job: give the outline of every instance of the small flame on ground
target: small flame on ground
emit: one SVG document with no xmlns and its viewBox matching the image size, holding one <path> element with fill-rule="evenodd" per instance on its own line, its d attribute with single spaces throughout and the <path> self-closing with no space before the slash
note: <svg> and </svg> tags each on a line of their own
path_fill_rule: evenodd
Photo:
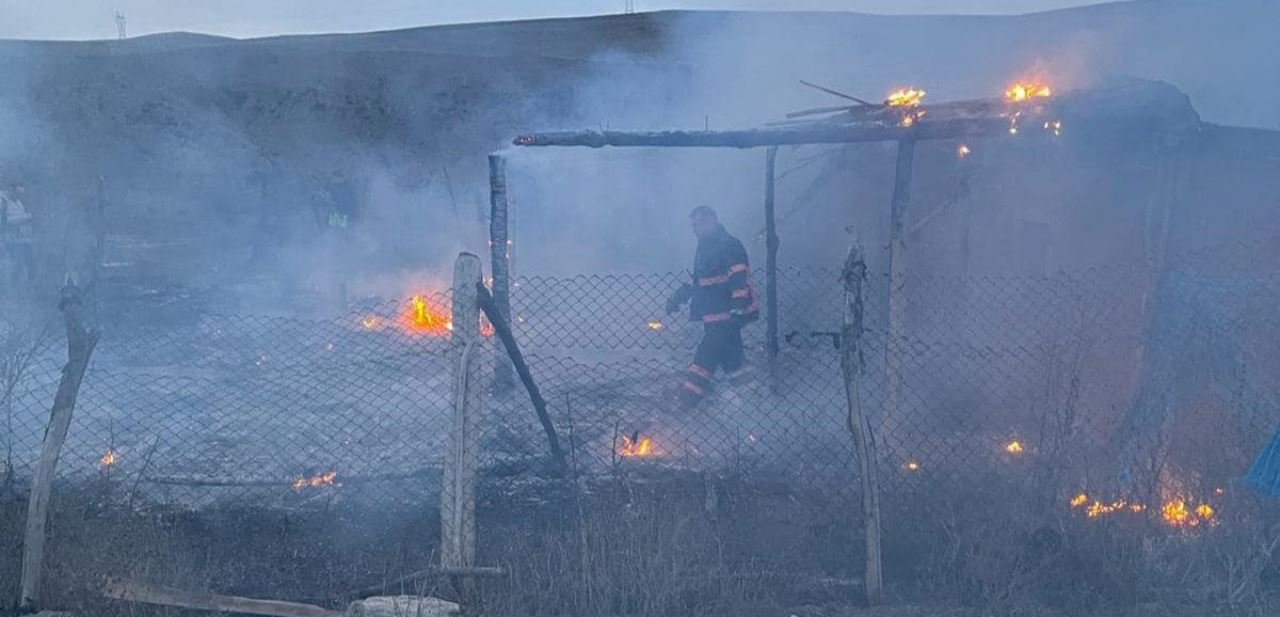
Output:
<svg viewBox="0 0 1280 617">
<path fill-rule="evenodd" d="M 108 467 L 116 464 L 117 456 L 113 450 L 109 449 L 100 457 L 99 462 L 101 466 Z"/>
<path fill-rule="evenodd" d="M 1020 454 L 1024 452 L 1024 448 L 1020 441 L 1016 440 L 1012 440 L 1005 445 L 1004 449 L 1007 453 L 1014 454 Z"/>
<path fill-rule="evenodd" d="M 1087 494 L 1082 492 L 1078 494 L 1071 499 L 1069 503 L 1072 508 L 1076 508 L 1081 506 L 1085 504 L 1088 500 Z"/>
<path fill-rule="evenodd" d="M 927 93 L 923 90 L 907 87 L 890 93 L 886 98 L 885 103 L 890 106 L 901 107 L 913 107 L 918 106 L 923 98 Z"/>
<path fill-rule="evenodd" d="M 380 318 L 376 315 L 368 315 L 361 319 L 361 325 L 366 329 L 372 329 L 378 326 L 380 322 Z"/>
<path fill-rule="evenodd" d="M 408 317 L 408 324 L 411 330 L 436 334 L 443 334 L 453 329 L 450 317 L 443 312 L 430 307 L 423 295 L 413 295 L 410 302 L 410 313 Z"/>
<path fill-rule="evenodd" d="M 626 457 L 641 457 L 652 456 L 656 454 L 653 442 L 650 437 L 640 437 L 637 435 L 627 436 L 623 435 L 621 439 L 618 450 L 619 456 Z"/>
<path fill-rule="evenodd" d="M 918 471 L 921 467 L 921 465 L 916 459 L 912 458 L 905 461 L 902 466 L 905 470 L 913 472 Z"/>
<path fill-rule="evenodd" d="M 1034 83 L 1024 83 L 1018 82 L 1009 87 L 1005 93 L 1006 100 L 1010 102 L 1022 102 L 1034 98 L 1044 98 L 1051 97 L 1053 93 L 1052 89 L 1048 86 Z"/>
<path fill-rule="evenodd" d="M 291 484 L 292 488 L 296 490 L 301 490 L 308 487 L 330 486 L 335 484 L 336 472 L 330 471 L 325 473 L 314 475 L 309 477 L 303 476 L 296 476 Z"/>
<path fill-rule="evenodd" d="M 663 329 L 664 325 L 661 321 L 654 319 L 647 322 L 646 326 L 651 330 L 657 331 Z"/>
<path fill-rule="evenodd" d="M 1213 525 L 1217 524 L 1215 511 L 1208 503 L 1200 503 L 1191 509 L 1186 500 L 1178 498 L 1165 501 L 1159 509 L 1160 519 L 1171 527 L 1194 527 L 1203 523 Z M 1081 492 L 1073 497 L 1069 502 L 1072 509 L 1082 509 L 1087 518 L 1099 518 L 1118 513 L 1128 512 L 1139 515 L 1147 510 L 1147 506 L 1140 502 L 1132 502 L 1121 499 L 1107 503 L 1097 500 L 1090 501 L 1086 493 Z"/>
<path fill-rule="evenodd" d="M 959 158 L 964 158 L 971 154 L 972 151 L 969 146 L 961 142 L 956 149 L 956 153 Z"/>
</svg>

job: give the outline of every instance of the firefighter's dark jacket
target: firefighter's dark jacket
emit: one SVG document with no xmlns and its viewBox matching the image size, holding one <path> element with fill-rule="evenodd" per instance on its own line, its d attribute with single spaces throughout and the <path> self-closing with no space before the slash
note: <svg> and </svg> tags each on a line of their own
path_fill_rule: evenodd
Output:
<svg viewBox="0 0 1280 617">
<path fill-rule="evenodd" d="M 742 243 L 720 226 L 699 240 L 695 256 L 692 281 L 680 288 L 671 300 L 676 307 L 691 299 L 690 320 L 711 323 L 732 320 L 737 320 L 744 323 L 756 320 L 760 313 L 746 251 Z"/>
</svg>

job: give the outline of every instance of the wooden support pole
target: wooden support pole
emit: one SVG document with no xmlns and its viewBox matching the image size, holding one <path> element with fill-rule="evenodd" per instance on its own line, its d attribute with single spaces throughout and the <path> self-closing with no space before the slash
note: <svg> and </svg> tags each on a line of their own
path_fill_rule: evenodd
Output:
<svg viewBox="0 0 1280 617">
<path fill-rule="evenodd" d="M 900 419 L 901 371 L 902 360 L 901 351 L 904 346 L 906 300 L 905 295 L 906 258 L 905 247 L 905 219 L 910 200 L 910 188 L 913 174 L 915 143 L 912 139 L 898 142 L 894 189 L 892 197 L 890 229 L 888 335 L 886 347 L 886 406 L 883 422 L 883 434 L 890 440 L 897 439 L 897 423 Z"/>
<path fill-rule="evenodd" d="M 881 530 L 876 462 L 878 458 L 870 422 L 861 403 L 861 386 L 863 363 L 861 344 L 864 316 L 863 294 L 866 275 L 866 263 L 859 243 L 855 241 L 850 247 L 842 273 L 845 303 L 841 342 L 841 363 L 846 390 L 848 410 L 848 427 L 852 435 L 861 488 L 865 541 L 865 591 L 868 604 L 877 605 L 883 601 L 883 582 L 881 564 Z"/>
<path fill-rule="evenodd" d="M 448 436 L 442 483 L 440 512 L 441 526 L 440 566 L 444 568 L 469 568 L 474 565 L 476 544 L 475 509 L 475 483 L 478 461 L 480 419 L 484 399 L 483 389 L 479 383 L 480 366 L 476 349 L 481 343 L 476 287 L 482 280 L 481 260 L 472 253 L 462 253 L 456 258 L 453 278 L 452 323 L 450 355 L 453 372 L 452 419 Z"/>
<path fill-rule="evenodd" d="M 68 432 L 81 383 L 98 339 L 98 332 L 87 327 L 83 320 L 81 291 L 69 277 L 61 291 L 59 307 L 63 314 L 68 346 L 68 361 L 64 366 L 53 404 L 40 458 L 35 469 L 28 505 L 21 576 L 21 593 L 19 605 L 24 610 L 34 612 L 39 604 L 48 511 L 52 486 L 61 449 Z"/>
<path fill-rule="evenodd" d="M 766 271 L 767 347 L 770 359 L 776 358 L 779 352 L 778 332 L 777 254 L 779 246 L 779 240 L 776 229 L 775 204 L 775 171 L 778 146 L 769 147 L 766 154 L 765 195 L 766 241 L 767 252 Z"/>
<path fill-rule="evenodd" d="M 505 348 L 518 376 L 528 392 L 540 423 L 547 437 L 550 451 L 559 471 L 567 470 L 567 459 L 559 441 L 557 432 L 546 408 L 546 404 L 512 333 L 509 323 L 499 314 L 493 298 L 483 284 L 478 283 L 476 287 L 478 302 Z"/>
<path fill-rule="evenodd" d="M 505 158 L 497 153 L 488 156 L 490 177 L 490 243 L 493 299 L 504 321 L 510 322 L 510 249 L 509 226 L 509 201 Z M 500 392 L 509 390 L 513 384 L 511 367 L 507 362 L 499 360 L 495 368 L 494 389 Z"/>
<path fill-rule="evenodd" d="M 266 600 L 189 591 L 147 584 L 122 578 L 108 578 L 103 588 L 102 595 L 109 598 L 130 602 L 217 612 L 262 615 L 273 617 L 340 617 L 341 613 L 312 605 L 270 600 Z"/>
</svg>

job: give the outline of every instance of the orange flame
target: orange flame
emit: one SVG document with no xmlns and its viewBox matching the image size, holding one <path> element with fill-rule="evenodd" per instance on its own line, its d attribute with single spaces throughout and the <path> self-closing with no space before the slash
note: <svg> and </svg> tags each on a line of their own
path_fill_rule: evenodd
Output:
<svg viewBox="0 0 1280 617">
<path fill-rule="evenodd" d="M 623 435 L 621 438 L 618 450 L 619 456 L 626 457 L 644 457 L 653 456 L 657 454 L 653 441 L 650 437 L 639 437 L 638 435 L 628 436 Z"/>
<path fill-rule="evenodd" d="M 113 450 L 109 449 L 100 457 L 99 462 L 101 466 L 108 467 L 116 464 L 117 456 Z"/>
<path fill-rule="evenodd" d="M 432 334 L 443 335 L 452 330 L 453 326 L 450 317 L 440 310 L 434 310 L 428 304 L 423 295 L 414 295 L 411 299 L 409 310 L 406 320 L 408 329 L 412 331 Z"/>
<path fill-rule="evenodd" d="M 1033 82 L 1029 83 L 1017 82 L 1009 87 L 1005 93 L 1005 99 L 1010 102 L 1023 102 L 1035 98 L 1047 98 L 1053 96 L 1053 91 L 1049 86 Z"/>
<path fill-rule="evenodd" d="M 1012 440 L 1005 445 L 1004 449 L 1007 453 L 1014 454 L 1020 454 L 1024 452 L 1024 448 L 1020 441 L 1016 440 Z"/>
<path fill-rule="evenodd" d="M 885 103 L 890 106 L 899 107 L 914 107 L 919 105 L 926 94 L 926 91 L 909 87 L 897 90 L 888 94 Z"/>
<path fill-rule="evenodd" d="M 303 476 L 296 476 L 292 482 L 291 485 L 294 490 L 301 490 L 308 487 L 312 487 L 331 486 L 335 484 L 336 472 L 330 471 L 325 473 L 314 475 L 309 477 Z"/>
</svg>

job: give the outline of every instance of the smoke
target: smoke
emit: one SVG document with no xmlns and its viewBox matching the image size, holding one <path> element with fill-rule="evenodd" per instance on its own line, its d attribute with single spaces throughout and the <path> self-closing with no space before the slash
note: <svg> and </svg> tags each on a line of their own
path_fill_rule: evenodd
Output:
<svg viewBox="0 0 1280 617">
<path fill-rule="evenodd" d="M 711 205 L 760 262 L 764 167 L 764 151 L 512 148 L 510 138 L 529 131 L 589 129 L 633 130 L 750 128 L 781 119 L 789 111 L 844 102 L 798 84 L 802 78 L 875 101 L 896 86 L 913 85 L 929 91 L 925 102 L 996 96 L 1015 78 L 1045 79 L 1060 91 L 1093 85 L 1118 74 L 1166 80 L 1184 89 L 1209 121 L 1278 128 L 1273 112 L 1280 100 L 1277 41 L 1262 31 L 1280 18 L 1280 6 L 1257 0 L 1218 2 L 1140 2 L 1018 17 L 884 17 L 848 14 L 684 13 L 382 33 L 355 37 L 295 37 L 241 42 L 182 36 L 93 44 L 4 43 L 0 52 L 11 71 L 0 88 L 0 173 L 30 179 L 30 204 L 84 221 L 99 175 L 106 177 L 110 235 L 107 260 L 118 264 L 115 281 L 150 291 L 234 290 L 199 296 L 225 310 L 285 310 L 325 303 L 342 286 L 352 298 L 397 298 L 447 279 L 453 255 L 462 250 L 487 255 L 487 153 L 502 150 L 509 160 L 515 270 L 523 275 L 669 271 L 687 268 L 694 246 L 686 215 L 695 205 Z M 781 151 L 778 201 L 786 265 L 831 265 L 839 261 L 851 225 L 872 245 L 883 246 L 892 144 L 851 148 L 813 147 Z M 949 199 L 958 181 L 941 171 L 915 192 L 920 211 Z M 349 194 L 350 225 L 335 232 L 326 213 L 334 190 Z M 1042 207 L 1017 210 L 1012 220 L 1048 225 Z M 920 153 L 945 171 L 952 144 Z M 1071 178 L 1060 170 L 1048 186 L 1065 191 Z M 1008 199 L 993 186 L 988 199 Z"/>
</svg>

